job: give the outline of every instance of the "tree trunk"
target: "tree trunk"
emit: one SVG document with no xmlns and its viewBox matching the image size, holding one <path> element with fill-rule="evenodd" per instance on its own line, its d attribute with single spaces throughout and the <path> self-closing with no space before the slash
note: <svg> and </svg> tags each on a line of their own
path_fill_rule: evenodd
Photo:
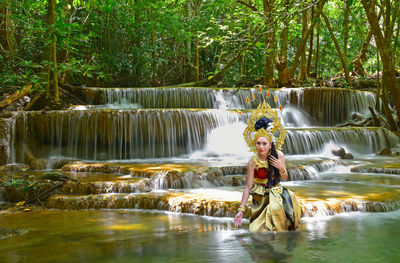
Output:
<svg viewBox="0 0 400 263">
<path fill-rule="evenodd" d="M 290 75 L 293 76 L 300 58 L 301 52 L 303 52 L 304 49 L 308 39 L 308 37 L 311 33 L 318 19 L 317 19 L 320 15 L 322 11 L 324 4 L 328 1 L 326 0 L 322 0 L 318 2 L 317 9 L 315 16 L 315 17 L 312 22 L 308 28 L 304 37 L 305 38 L 302 38 L 300 45 L 297 50 L 290 69 Z"/>
<path fill-rule="evenodd" d="M 48 78 L 48 82 L 46 94 L 46 99 L 53 98 L 57 104 L 60 102 L 59 94 L 59 90 L 57 76 L 57 70 L 56 41 L 57 41 L 55 29 L 56 14 L 55 13 L 55 0 L 49 0 L 48 5 L 47 15 L 48 29 L 48 35 L 50 39 L 49 50 L 49 57 Z"/>
<path fill-rule="evenodd" d="M 307 78 L 306 58 L 306 48 L 303 48 L 301 54 L 300 64 L 300 68 L 298 80 L 301 81 L 305 81 Z M 308 12 L 308 9 L 304 9 L 302 13 L 302 39 L 304 39 L 307 31 Z M 312 29 L 311 32 L 313 31 Z"/>
<path fill-rule="evenodd" d="M 141 5 L 141 0 L 134 0 L 134 26 L 133 45 L 139 50 L 140 50 L 143 44 L 142 37 L 143 39 L 142 27 L 141 29 L 142 24 L 142 20 L 141 15 L 142 10 L 139 8 Z M 142 83 L 141 83 L 143 67 L 142 57 L 138 55 L 138 60 L 134 67 L 133 81 L 135 86 L 141 86 Z"/>
<path fill-rule="evenodd" d="M 289 21 L 287 17 L 283 22 L 284 26 L 280 35 L 280 52 L 275 62 L 275 66 L 278 72 L 278 76 L 277 83 L 279 87 L 281 87 L 286 86 L 290 84 L 290 77 L 287 58 L 288 40 L 288 33 Z M 289 8 L 290 0 L 285 0 L 284 6 L 287 14 L 289 13 Z"/>
<path fill-rule="evenodd" d="M 196 71 L 195 75 L 196 77 L 196 82 L 198 82 L 200 77 L 200 73 L 199 75 L 200 70 L 199 55 L 199 41 L 198 37 L 196 37 L 196 41 L 195 54 L 195 65 Z"/>
<path fill-rule="evenodd" d="M 396 78 L 394 66 L 392 59 L 392 50 L 390 45 L 390 41 L 385 40 L 386 38 L 390 40 L 393 34 L 391 27 L 386 27 L 384 33 L 381 28 L 378 20 L 378 16 L 375 9 L 376 0 L 369 1 L 365 0 L 361 0 L 362 4 L 365 10 L 370 26 L 372 30 L 377 47 L 379 53 L 381 58 L 383 68 L 382 85 L 385 89 L 386 88 L 391 91 L 392 99 L 396 109 L 398 118 L 400 121 L 400 85 Z M 390 125 L 392 130 L 396 130 L 398 129 L 397 125 L 393 124 L 392 120 L 388 119 Z M 387 117 L 391 116 L 390 112 Z M 389 10 L 386 10 L 387 13 Z"/>
<path fill-rule="evenodd" d="M 336 38 L 331 27 L 328 19 L 324 13 L 325 12 L 321 12 L 321 16 L 322 16 L 328 29 L 332 39 L 334 43 L 340 59 L 344 70 L 345 76 L 346 81 L 349 86 L 353 85 L 352 84 L 347 66 L 346 65 L 346 61 L 340 49 L 340 47 Z"/>
<path fill-rule="evenodd" d="M 308 54 L 307 65 L 307 76 L 310 76 L 311 70 L 312 59 L 313 51 L 314 32 L 314 30 L 312 30 L 310 36 L 309 50 Z M 311 12 L 311 22 L 314 18 L 315 13 L 314 11 L 314 7 L 312 7 Z"/>
<path fill-rule="evenodd" d="M 396 55 L 396 49 L 397 47 L 400 34 L 400 15 L 397 20 L 397 29 L 395 39 L 393 51 L 393 60 L 395 64 L 397 60 Z"/>
<path fill-rule="evenodd" d="M 350 11 L 350 7 L 349 0 L 345 0 L 344 2 L 345 8 L 344 13 L 343 32 L 343 39 L 344 37 L 343 46 L 343 56 L 344 58 L 345 64 L 347 67 L 347 54 L 348 36 L 349 19 Z"/>
<path fill-rule="evenodd" d="M 268 87 L 274 87 L 275 83 L 274 82 L 273 65 L 274 51 L 274 30 L 273 19 L 271 19 L 272 12 L 273 8 L 272 3 L 270 0 L 263 0 L 264 13 L 266 21 L 265 22 L 266 29 L 267 29 L 264 36 L 265 42 L 265 66 L 264 64 L 265 69 L 264 78 L 264 85 Z"/>
<path fill-rule="evenodd" d="M 10 6 L 11 2 L 12 1 L 8 0 L 6 2 L 0 3 L 0 52 L 2 52 L 9 51 L 12 56 L 14 50 L 13 37 L 13 26 L 11 18 L 11 13 Z"/>
<path fill-rule="evenodd" d="M 369 31 L 366 38 L 360 51 L 353 61 L 352 60 L 353 68 L 353 72 L 358 75 L 364 77 L 367 73 L 365 69 L 364 68 L 363 64 L 367 57 L 367 53 L 368 49 L 367 48 L 371 40 L 373 33 L 372 35 L 372 30 L 369 30 Z"/>
<path fill-rule="evenodd" d="M 287 19 L 284 22 L 284 27 L 281 33 L 281 45 L 280 54 L 278 58 L 278 61 L 276 61 L 276 67 L 278 71 L 278 78 L 277 82 L 279 87 L 286 86 L 290 84 L 290 74 L 288 66 L 287 54 L 288 42 L 288 28 L 289 24 Z M 288 1 L 285 2 L 288 3 Z"/>
<path fill-rule="evenodd" d="M 152 52 L 151 51 L 152 57 L 152 67 L 151 80 L 151 84 L 152 86 L 156 86 L 157 84 L 156 75 L 157 75 L 156 71 L 157 71 L 156 59 L 156 55 L 155 36 L 154 30 L 152 28 L 151 34 Z"/>
<path fill-rule="evenodd" d="M 317 79 L 319 76 L 319 63 L 320 47 L 320 43 L 319 39 L 320 33 L 320 22 L 318 22 L 317 29 L 317 45 L 316 49 L 315 64 L 315 75 Z"/>
</svg>

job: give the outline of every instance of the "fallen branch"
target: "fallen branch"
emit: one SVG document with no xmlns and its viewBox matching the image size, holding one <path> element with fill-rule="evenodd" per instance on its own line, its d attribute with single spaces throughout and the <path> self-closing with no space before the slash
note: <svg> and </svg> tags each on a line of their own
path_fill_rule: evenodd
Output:
<svg viewBox="0 0 400 263">
<path fill-rule="evenodd" d="M 27 85 L 22 89 L 17 91 L 13 94 L 2 101 L 0 101 L 0 110 L 1 110 L 7 107 L 16 102 L 25 96 L 30 94 L 31 90 L 31 85 Z"/>
<path fill-rule="evenodd" d="M 47 198 L 56 190 L 64 185 L 66 181 L 65 181 L 62 183 L 58 184 L 42 193 L 38 195 L 27 200 L 25 203 L 28 204 L 32 203 L 40 199 L 41 198 Z"/>
</svg>

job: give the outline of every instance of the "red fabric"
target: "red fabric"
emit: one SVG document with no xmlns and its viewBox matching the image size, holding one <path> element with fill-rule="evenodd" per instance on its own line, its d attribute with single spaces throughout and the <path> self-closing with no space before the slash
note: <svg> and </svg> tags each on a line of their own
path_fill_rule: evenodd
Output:
<svg viewBox="0 0 400 263">
<path fill-rule="evenodd" d="M 268 177 L 268 169 L 264 168 L 258 168 L 260 169 L 255 169 L 254 172 L 254 178 L 265 179 L 269 178 Z"/>
</svg>

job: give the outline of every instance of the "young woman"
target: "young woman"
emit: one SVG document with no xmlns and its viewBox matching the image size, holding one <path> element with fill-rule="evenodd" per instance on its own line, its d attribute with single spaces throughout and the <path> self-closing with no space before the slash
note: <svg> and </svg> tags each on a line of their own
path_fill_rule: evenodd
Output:
<svg viewBox="0 0 400 263">
<path fill-rule="evenodd" d="M 248 126 L 244 133 L 245 139 L 247 143 L 254 155 L 248 162 L 247 167 L 247 179 L 245 188 L 242 197 L 241 204 L 235 217 L 235 226 L 238 227 L 242 224 L 243 213 L 245 212 L 245 206 L 250 195 L 252 196 L 252 206 L 249 230 L 253 232 L 276 231 L 285 231 L 298 229 L 301 213 L 299 202 L 293 192 L 279 185 L 281 180 L 286 180 L 288 176 L 286 168 L 284 154 L 276 149 L 282 147 L 286 135 L 286 131 L 282 125 L 276 111 L 272 110 L 269 105 L 264 102 L 262 106 L 260 105 L 248 121 Z M 274 136 L 279 131 L 279 137 Z"/>
</svg>

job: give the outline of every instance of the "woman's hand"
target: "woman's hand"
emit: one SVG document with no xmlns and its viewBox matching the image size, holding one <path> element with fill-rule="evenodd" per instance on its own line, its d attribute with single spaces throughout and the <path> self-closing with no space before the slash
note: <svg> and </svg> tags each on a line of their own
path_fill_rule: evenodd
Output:
<svg viewBox="0 0 400 263">
<path fill-rule="evenodd" d="M 284 170 L 285 168 L 285 164 L 283 158 L 281 159 L 280 157 L 279 159 L 274 157 L 274 156 L 271 155 L 269 158 L 271 164 L 280 171 Z"/>
<path fill-rule="evenodd" d="M 239 211 L 236 215 L 234 219 L 235 225 L 235 227 L 237 227 L 241 226 L 242 222 L 243 214 L 243 212 Z"/>
</svg>

